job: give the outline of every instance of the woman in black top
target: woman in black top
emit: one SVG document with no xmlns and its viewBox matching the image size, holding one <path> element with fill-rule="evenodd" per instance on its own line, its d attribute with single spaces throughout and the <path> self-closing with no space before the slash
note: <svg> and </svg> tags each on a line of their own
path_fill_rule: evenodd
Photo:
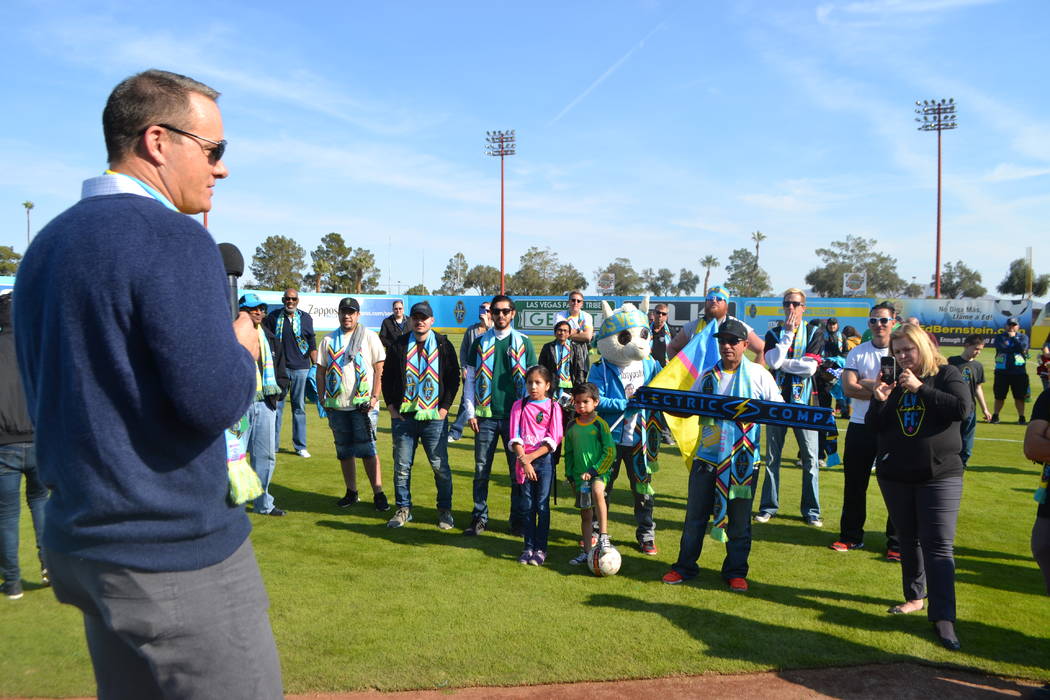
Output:
<svg viewBox="0 0 1050 700">
<path fill-rule="evenodd" d="M 961 647 L 954 630 L 955 608 L 953 543 L 962 488 L 961 435 L 959 425 L 972 409 L 968 387 L 959 371 L 944 361 L 921 328 L 906 323 L 891 334 L 890 347 L 899 375 L 896 381 L 876 385 L 865 421 L 877 434 L 876 474 L 889 514 L 901 542 L 901 565 L 905 603 L 889 608 L 891 615 L 922 610 L 924 598 L 929 597 L 928 615 L 943 646 L 954 651 Z"/>
</svg>

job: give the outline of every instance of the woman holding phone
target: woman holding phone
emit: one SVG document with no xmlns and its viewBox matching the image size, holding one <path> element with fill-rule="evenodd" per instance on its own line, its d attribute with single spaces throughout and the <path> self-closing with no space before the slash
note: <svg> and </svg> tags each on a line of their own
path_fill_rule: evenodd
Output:
<svg viewBox="0 0 1050 700">
<path fill-rule="evenodd" d="M 953 544 L 963 480 L 960 423 L 972 410 L 969 391 L 961 373 L 936 351 L 923 329 L 905 323 L 891 334 L 890 351 L 897 368 L 886 367 L 873 391 L 865 422 L 875 431 L 877 441 L 876 474 L 891 519 L 900 541 L 904 602 L 888 609 L 890 614 L 905 614 L 921 610 L 929 598 L 928 616 L 942 645 L 953 652 L 961 647 L 955 632 L 955 605 Z"/>
</svg>

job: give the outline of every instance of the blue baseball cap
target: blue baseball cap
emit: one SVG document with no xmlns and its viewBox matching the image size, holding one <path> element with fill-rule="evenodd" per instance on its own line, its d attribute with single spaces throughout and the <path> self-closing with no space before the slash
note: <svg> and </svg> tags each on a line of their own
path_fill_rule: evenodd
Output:
<svg viewBox="0 0 1050 700">
<path fill-rule="evenodd" d="M 718 300 L 723 301 L 728 301 L 729 297 L 729 293 L 727 289 L 719 284 L 708 289 L 706 295 L 706 299 L 710 301 L 714 301 Z"/>
<path fill-rule="evenodd" d="M 239 308 L 256 308 L 260 306 L 266 306 L 266 303 L 261 300 L 255 293 L 250 292 L 241 296 L 238 303 Z"/>
</svg>

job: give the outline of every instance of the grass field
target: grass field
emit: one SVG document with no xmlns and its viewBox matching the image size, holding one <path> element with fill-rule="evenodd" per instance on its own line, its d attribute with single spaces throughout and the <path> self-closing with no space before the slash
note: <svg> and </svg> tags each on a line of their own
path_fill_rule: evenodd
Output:
<svg viewBox="0 0 1050 700">
<path fill-rule="evenodd" d="M 474 440 L 469 436 L 451 446 L 456 530 L 437 530 L 433 481 L 420 451 L 413 480 L 414 523 L 392 530 L 367 499 L 346 511 L 334 507 L 343 487 L 328 428 L 309 406 L 309 461 L 282 451 L 271 490 L 287 518 L 253 517 L 253 541 L 271 599 L 271 616 L 288 692 L 428 688 L 630 678 L 909 661 L 966 666 L 1008 676 L 1044 679 L 1050 651 L 1050 605 L 1028 547 L 1038 469 L 1021 456 L 1022 429 L 1011 405 L 1002 412 L 1003 425 L 978 424 L 978 440 L 966 477 L 956 545 L 959 634 L 964 651 L 952 654 L 936 644 L 925 615 L 888 616 L 885 608 L 901 599 L 899 566 L 883 561 L 885 510 L 874 479 L 869 490 L 867 550 L 842 554 L 826 547 L 837 536 L 842 492 L 841 467 L 821 472 L 821 499 L 826 525 L 822 531 L 804 525 L 797 512 L 802 474 L 790 462 L 784 473 L 781 513 L 766 525 L 754 525 L 749 594 L 728 593 L 717 573 L 725 550 L 719 543 L 706 539 L 700 577 L 682 586 L 664 586 L 659 579 L 676 557 L 685 504 L 686 470 L 673 450 L 665 448 L 661 470 L 655 477 L 659 556 L 647 558 L 634 548 L 629 494 L 619 484 L 613 499 L 610 534 L 624 556 L 621 574 L 600 580 L 566 563 L 576 552 L 579 519 L 563 482 L 553 516 L 549 564 L 540 568 L 517 565 L 522 542 L 506 534 L 509 480 L 505 470 L 496 467 L 490 497 L 494 532 L 470 539 L 460 533 L 469 522 Z M 0 658 L 0 696 L 63 696 L 92 694 L 94 685 L 78 611 L 57 604 L 51 592 L 39 586 L 27 514 L 22 517 L 22 557 L 26 594 L 21 601 L 0 600 L 0 620 L 8 641 Z M 382 415 L 379 440 L 386 490 L 393 501 L 389 417 Z M 286 419 L 282 437 L 284 450 L 290 449 L 290 421 Z M 358 485 L 368 491 L 363 471 Z"/>
</svg>

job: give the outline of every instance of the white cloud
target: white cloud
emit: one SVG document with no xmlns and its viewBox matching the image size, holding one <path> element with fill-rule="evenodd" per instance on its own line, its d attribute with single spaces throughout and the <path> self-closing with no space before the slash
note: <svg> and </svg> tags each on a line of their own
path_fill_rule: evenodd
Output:
<svg viewBox="0 0 1050 700">
<path fill-rule="evenodd" d="M 907 16 L 910 23 L 924 18 L 928 20 L 938 14 L 962 8 L 999 2 L 999 0 L 865 0 L 853 2 L 820 4 L 815 10 L 818 22 L 825 24 L 847 24 L 855 26 L 871 26 L 901 21 L 901 16 Z"/>
<path fill-rule="evenodd" d="M 990 182 L 997 182 L 1023 179 L 1050 174 L 1050 167 L 1044 166 L 1038 167 L 1017 165 L 1006 163 L 999 163 L 991 172 L 984 176 L 984 180 Z"/>
</svg>

